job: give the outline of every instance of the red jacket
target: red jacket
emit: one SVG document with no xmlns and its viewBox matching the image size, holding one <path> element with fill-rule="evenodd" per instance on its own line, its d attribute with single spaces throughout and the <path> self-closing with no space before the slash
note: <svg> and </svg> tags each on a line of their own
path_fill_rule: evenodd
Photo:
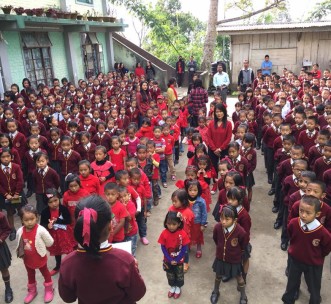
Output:
<svg viewBox="0 0 331 304">
<path fill-rule="evenodd" d="M 230 143 L 232 135 L 232 125 L 230 121 L 227 121 L 225 128 L 224 129 L 222 125 L 215 128 L 214 121 L 211 121 L 208 126 L 207 139 L 208 137 L 208 144 L 211 150 L 214 151 L 218 148 L 222 150 L 228 149 L 227 148 L 229 143 Z"/>
<path fill-rule="evenodd" d="M 164 153 L 165 155 L 169 155 L 173 153 L 173 148 L 175 144 L 175 141 L 173 136 L 169 134 L 167 136 L 163 135 L 160 137 L 163 138 L 165 140 L 166 144 L 165 150 Z"/>
</svg>

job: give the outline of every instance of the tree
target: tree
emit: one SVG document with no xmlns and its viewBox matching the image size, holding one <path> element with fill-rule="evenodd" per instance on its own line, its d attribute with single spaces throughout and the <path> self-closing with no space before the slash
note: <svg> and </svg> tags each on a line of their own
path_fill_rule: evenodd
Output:
<svg viewBox="0 0 331 304">
<path fill-rule="evenodd" d="M 207 28 L 207 32 L 206 37 L 204 42 L 203 59 L 201 65 L 201 70 L 209 70 L 214 57 L 214 53 L 217 35 L 216 25 L 218 16 L 218 0 L 210 0 L 209 14 L 209 18 Z"/>
<path fill-rule="evenodd" d="M 310 20 L 318 21 L 331 14 L 331 0 L 325 0 L 317 4 L 316 5 L 313 10 L 314 11 L 311 11 L 307 20 L 312 21 Z"/>
</svg>

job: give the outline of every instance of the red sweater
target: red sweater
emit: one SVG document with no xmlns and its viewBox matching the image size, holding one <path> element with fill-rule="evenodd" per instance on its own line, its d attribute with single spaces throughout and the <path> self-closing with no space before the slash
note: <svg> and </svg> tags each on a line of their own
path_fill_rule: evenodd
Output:
<svg viewBox="0 0 331 304">
<path fill-rule="evenodd" d="M 288 251 L 289 255 L 299 262 L 303 263 L 308 265 L 319 266 L 323 265 L 325 256 L 329 254 L 331 250 L 331 236 L 327 229 L 321 225 L 314 230 L 305 232 L 300 225 L 300 218 L 294 218 L 289 222 L 288 227 L 288 232 L 290 240 L 290 245 Z"/>
<path fill-rule="evenodd" d="M 100 182 L 98 177 L 92 174 L 89 175 L 89 176 L 85 178 L 80 175 L 81 184 L 82 188 L 86 190 L 90 195 L 94 194 L 99 195 L 100 193 Z"/>
<path fill-rule="evenodd" d="M 229 143 L 230 143 L 232 135 L 232 125 L 230 121 L 227 121 L 226 126 L 224 129 L 222 125 L 220 126 L 216 126 L 216 129 L 215 126 L 214 121 L 211 121 L 208 126 L 207 139 L 208 137 L 208 144 L 211 150 L 213 151 L 219 148 L 223 150 L 227 149 Z"/>
<path fill-rule="evenodd" d="M 242 255 L 245 249 L 249 242 L 248 235 L 245 231 L 240 225 L 236 223 L 232 231 L 226 236 L 223 228 L 221 224 L 217 223 L 214 228 L 213 233 L 213 239 L 216 245 L 216 258 L 223 261 L 228 263 L 235 264 L 241 263 Z"/>
<path fill-rule="evenodd" d="M 68 209 L 71 217 L 71 225 L 74 226 L 75 226 L 75 219 L 74 212 L 75 214 L 75 209 L 80 199 L 81 199 L 92 194 L 85 189 L 81 188 L 75 193 L 69 190 L 67 190 L 63 195 L 63 200 L 62 204 Z"/>
<path fill-rule="evenodd" d="M 69 303 L 78 300 L 80 304 L 88 304 L 92 303 L 105 304 L 133 304 L 140 300 L 144 295 L 146 291 L 146 287 L 137 267 L 134 257 L 130 254 L 122 250 L 114 248 L 110 247 L 100 250 L 100 258 L 95 258 L 88 254 L 83 250 L 77 250 L 65 257 L 61 265 L 59 280 L 59 294 L 64 301 Z M 91 273 L 98 273 L 91 279 Z M 105 271 L 105 269 L 111 269 L 111 271 Z"/>
<path fill-rule="evenodd" d="M 174 137 L 169 134 L 167 136 L 163 135 L 162 136 L 162 137 L 165 141 L 166 145 L 164 153 L 166 155 L 171 155 L 172 153 L 175 142 Z"/>
</svg>

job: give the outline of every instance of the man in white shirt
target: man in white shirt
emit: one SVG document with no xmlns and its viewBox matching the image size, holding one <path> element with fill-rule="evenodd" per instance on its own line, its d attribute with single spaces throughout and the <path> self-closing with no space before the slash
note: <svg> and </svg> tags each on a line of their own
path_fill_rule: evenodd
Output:
<svg viewBox="0 0 331 304">
<path fill-rule="evenodd" d="M 225 72 L 223 72 L 223 68 L 221 64 L 220 63 L 217 67 L 217 73 L 214 75 L 213 80 L 213 84 L 221 96 L 223 102 L 226 103 L 227 93 L 228 87 L 230 83 L 229 77 L 227 73 Z"/>
</svg>

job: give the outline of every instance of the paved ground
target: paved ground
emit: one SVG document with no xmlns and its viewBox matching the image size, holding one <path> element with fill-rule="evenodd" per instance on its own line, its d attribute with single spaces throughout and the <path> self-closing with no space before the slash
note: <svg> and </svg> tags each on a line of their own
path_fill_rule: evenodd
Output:
<svg viewBox="0 0 331 304">
<path fill-rule="evenodd" d="M 148 237 L 151 243 L 147 246 L 139 245 L 137 253 L 141 273 L 145 280 L 147 287 L 146 296 L 138 303 L 147 304 L 155 303 L 160 304 L 174 302 L 199 304 L 209 303 L 209 297 L 213 287 L 214 276 L 211 267 L 215 254 L 215 247 L 212 240 L 212 230 L 215 223 L 211 215 L 209 215 L 209 226 L 205 232 L 205 244 L 203 248 L 203 256 L 199 260 L 195 258 L 195 249 L 191 253 L 191 268 L 185 276 L 185 284 L 181 298 L 177 300 L 167 298 L 168 285 L 165 274 L 162 269 L 162 256 L 160 248 L 157 242 L 158 237 L 163 228 L 163 221 L 167 210 L 171 203 L 170 197 L 175 188 L 172 181 L 167 189 L 162 189 L 162 198 L 159 206 L 153 209 L 152 215 L 148 220 Z M 254 191 L 250 214 L 252 219 L 251 241 L 253 248 L 248 277 L 247 292 L 249 303 L 258 304 L 271 304 L 282 303 L 280 299 L 286 285 L 286 279 L 284 272 L 287 258 L 287 254 L 280 250 L 280 232 L 273 229 L 275 215 L 271 213 L 272 199 L 266 194 L 269 188 L 266 182 L 266 178 L 261 155 L 258 152 L 258 164 L 255 174 L 256 185 Z M 13 256 L 13 262 L 10 270 L 15 299 L 13 303 L 22 303 L 26 292 L 27 275 L 22 262 Z M 233 280 L 227 283 L 221 284 L 221 295 L 219 303 L 226 304 L 239 303 L 239 294 L 236 290 L 236 282 Z M 327 257 L 324 269 L 322 292 L 323 303 L 330 303 L 331 293 L 330 258 Z M 302 283 L 300 298 L 296 303 L 304 304 L 309 302 L 307 289 L 305 283 Z M 177 178 L 183 179 L 186 162 L 185 156 L 182 156 L 180 163 L 177 167 Z M 33 303 L 38 304 L 43 303 L 42 277 L 38 274 L 39 295 Z M 0 303 L 3 303 L 4 288 L 0 283 Z M 229 113 L 233 111 L 234 98 L 228 101 L 229 107 Z M 52 303 L 63 304 L 57 293 Z M 10 247 L 13 253 L 16 242 L 9 242 Z M 53 258 L 49 258 L 49 267 L 54 266 Z M 53 277 L 56 285 L 58 277 Z M 213 198 L 214 204 L 217 197 L 216 194 Z M 17 219 L 17 227 L 20 220 Z"/>
</svg>

